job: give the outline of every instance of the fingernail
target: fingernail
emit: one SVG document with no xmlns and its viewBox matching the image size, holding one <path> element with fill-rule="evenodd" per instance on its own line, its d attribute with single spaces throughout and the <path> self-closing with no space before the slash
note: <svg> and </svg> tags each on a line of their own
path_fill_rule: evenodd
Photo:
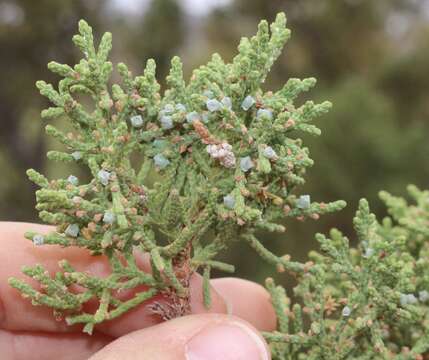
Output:
<svg viewBox="0 0 429 360">
<path fill-rule="evenodd" d="M 259 335 L 246 326 L 238 322 L 227 324 L 218 324 L 207 327 L 198 333 L 187 343 L 186 352 L 186 360 L 216 360 L 220 359 L 247 360 L 269 360 L 269 357 L 266 345 Z"/>
</svg>

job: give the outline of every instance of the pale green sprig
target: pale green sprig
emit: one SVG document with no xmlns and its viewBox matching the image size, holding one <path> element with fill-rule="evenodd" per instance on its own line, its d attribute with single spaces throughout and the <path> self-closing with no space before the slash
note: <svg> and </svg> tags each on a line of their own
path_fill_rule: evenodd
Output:
<svg viewBox="0 0 429 360">
<path fill-rule="evenodd" d="M 429 351 L 428 332 L 429 309 L 428 304 L 428 239 L 426 233 L 429 223 L 424 221 L 428 214 L 428 193 L 411 186 L 408 190 L 418 204 L 409 206 L 405 200 L 383 192 L 379 195 L 385 201 L 394 220 L 387 218 L 380 224 L 370 210 L 366 200 L 361 200 L 354 222 L 359 243 L 357 248 L 350 247 L 348 239 L 338 230 L 332 230 L 329 239 L 319 233 L 316 237 L 320 244 L 322 253 L 313 252 L 310 256 L 314 262 L 312 269 L 299 279 L 293 293 L 303 301 L 308 327 L 291 329 L 289 325 L 294 319 L 289 310 L 290 302 L 283 289 L 275 286 L 272 280 L 267 281 L 267 288 L 271 295 L 278 322 L 278 332 L 264 334 L 270 345 L 274 359 L 304 358 L 310 359 L 421 359 Z"/>
<path fill-rule="evenodd" d="M 57 139 L 65 148 L 60 151 L 49 151 L 48 158 L 56 161 L 75 162 L 88 168 L 92 177 L 86 184 L 75 178 L 49 180 L 34 170 L 28 170 L 28 177 L 42 189 L 36 191 L 37 209 L 42 220 L 56 227 L 49 233 L 27 232 L 26 237 L 38 246 L 55 244 L 65 247 L 81 247 L 94 256 L 105 256 L 110 264 L 111 272 L 104 277 L 76 270 L 66 262 L 61 262 L 61 270 L 52 276 L 39 266 L 26 269 L 23 273 L 42 284 L 39 290 L 21 280 L 12 278 L 9 283 L 36 304 L 54 308 L 56 316 L 63 315 L 68 324 L 82 324 L 84 331 L 91 333 L 96 325 L 119 316 L 158 294 L 171 301 L 173 308 L 156 303 L 151 310 L 165 320 L 190 312 L 190 278 L 197 270 L 203 273 L 203 297 L 205 306 L 210 307 L 210 275 L 214 269 L 233 273 L 234 266 L 216 260 L 216 256 L 234 240 L 241 239 L 279 271 L 305 277 L 310 274 L 327 283 L 325 267 L 293 261 L 289 256 L 278 256 L 257 238 L 257 231 L 285 232 L 284 221 L 293 218 L 304 220 L 342 209 L 346 204 L 342 201 L 327 203 L 311 202 L 308 195 L 299 195 L 296 188 L 304 183 L 306 170 L 314 164 L 295 132 L 321 133 L 312 121 L 329 109 L 330 103 L 313 104 L 310 100 L 302 105 L 293 105 L 298 95 L 314 86 L 315 79 L 292 79 L 278 92 L 266 92 L 261 88 L 270 69 L 290 35 L 284 14 L 279 14 L 271 26 L 263 20 L 255 36 L 241 41 L 237 56 L 228 65 L 216 53 L 207 64 L 194 71 L 189 83 L 184 80 L 181 59 L 173 57 L 165 91 L 161 95 L 154 61 L 149 59 L 142 75 L 134 76 L 126 64 L 120 63 L 115 68 L 109 59 L 112 42 L 111 33 L 104 34 L 97 46 L 90 26 L 83 20 L 79 22 L 79 32 L 72 40 L 85 56 L 74 66 L 52 62 L 47 67 L 62 78 L 56 87 L 41 81 L 36 84 L 40 91 L 53 105 L 42 112 L 42 118 L 50 121 L 60 118 L 69 121 L 74 130 L 68 133 L 48 123 L 46 133 Z M 292 309 L 295 320 L 281 319 L 280 332 L 295 331 L 284 348 L 292 351 L 318 342 L 303 332 L 303 308 L 296 304 Z M 126 301 L 120 299 L 118 291 L 136 289 L 144 284 L 149 290 L 137 292 Z M 83 310 L 90 299 L 98 299 L 98 309 L 89 314 Z M 321 311 L 312 325 L 313 332 L 323 332 Z M 120 83 L 111 84 L 111 74 L 114 68 L 119 73 Z M 147 253 L 148 260 L 145 266 L 138 265 L 142 253 Z M 285 295 L 282 289 L 270 285 L 272 294 Z M 93 103 L 92 110 L 80 103 L 82 97 Z M 342 267 L 350 273 L 348 257 L 344 255 Z M 275 300 L 276 311 L 286 311 L 287 307 Z M 79 285 L 81 292 L 74 292 L 72 285 Z M 397 289 L 411 290 L 403 283 Z M 279 338 L 275 332 L 269 339 Z"/>
</svg>

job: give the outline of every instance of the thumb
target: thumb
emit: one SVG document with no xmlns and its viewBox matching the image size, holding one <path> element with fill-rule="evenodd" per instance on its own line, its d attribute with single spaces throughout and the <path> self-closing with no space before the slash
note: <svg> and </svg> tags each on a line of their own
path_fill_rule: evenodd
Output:
<svg viewBox="0 0 429 360">
<path fill-rule="evenodd" d="M 236 317 L 220 314 L 201 314 L 192 315 L 172 320 L 155 326 L 130 333 L 114 341 L 93 356 L 89 360 L 123 360 L 146 359 L 169 360 L 219 360 L 223 359 L 234 360 L 269 360 L 270 356 L 268 348 L 264 340 L 255 328 L 246 322 Z"/>
</svg>

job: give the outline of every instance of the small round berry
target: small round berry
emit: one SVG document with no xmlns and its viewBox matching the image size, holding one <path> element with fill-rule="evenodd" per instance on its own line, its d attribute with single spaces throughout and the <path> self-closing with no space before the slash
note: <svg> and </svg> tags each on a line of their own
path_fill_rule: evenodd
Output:
<svg viewBox="0 0 429 360">
<path fill-rule="evenodd" d="M 247 156 L 240 159 L 240 167 L 243 172 L 247 172 L 248 171 L 255 166 L 254 165 L 254 164 L 250 157 L 251 156 Z"/>
<path fill-rule="evenodd" d="M 175 107 L 177 111 L 184 112 L 186 112 L 187 111 L 186 106 L 181 103 L 176 104 L 176 107 Z"/>
<path fill-rule="evenodd" d="M 224 206 L 228 208 L 229 209 L 233 209 L 235 206 L 235 198 L 231 195 L 226 195 L 223 199 Z"/>
<path fill-rule="evenodd" d="M 103 222 L 107 224 L 113 224 L 116 218 L 115 214 L 114 213 L 110 211 L 106 211 L 103 216 Z"/>
<path fill-rule="evenodd" d="M 266 118 L 270 120 L 272 120 L 273 116 L 272 111 L 267 109 L 259 109 L 257 112 L 257 117 L 258 119 L 262 118 Z"/>
<path fill-rule="evenodd" d="M 135 115 L 130 118 L 131 125 L 136 128 L 139 128 L 143 126 L 143 119 L 141 115 Z"/>
<path fill-rule="evenodd" d="M 71 155 L 75 161 L 77 161 L 81 159 L 82 157 L 82 153 L 80 151 L 76 151 L 71 154 Z"/>
<path fill-rule="evenodd" d="M 161 154 L 158 154 L 153 157 L 155 165 L 161 169 L 163 169 L 169 165 L 170 163 L 170 161 Z"/>
<path fill-rule="evenodd" d="M 109 182 L 111 175 L 111 173 L 105 170 L 100 170 L 97 175 L 98 175 L 98 178 L 102 185 L 107 186 Z"/>
<path fill-rule="evenodd" d="M 44 236 L 39 234 L 37 234 L 33 236 L 32 240 L 34 245 L 39 246 L 40 246 L 44 244 Z"/>
<path fill-rule="evenodd" d="M 346 306 L 342 309 L 342 316 L 345 317 L 349 317 L 351 315 L 351 311 L 350 307 Z"/>
<path fill-rule="evenodd" d="M 167 104 L 165 105 L 163 110 L 165 114 L 171 114 L 175 111 L 175 107 L 171 104 Z"/>
<path fill-rule="evenodd" d="M 188 123 L 192 124 L 194 121 L 199 120 L 200 120 L 200 116 L 197 112 L 193 111 L 191 112 L 186 115 L 186 119 Z"/>
<path fill-rule="evenodd" d="M 414 294 L 409 294 L 407 295 L 408 299 L 408 303 L 411 304 L 415 304 L 419 301 L 418 300 L 415 296 Z"/>
<path fill-rule="evenodd" d="M 274 160 L 278 158 L 278 157 L 276 153 L 272 147 L 268 146 L 263 150 L 263 155 L 267 158 L 271 160 Z"/>
<path fill-rule="evenodd" d="M 77 186 L 79 183 L 79 181 L 77 177 L 73 175 L 71 175 L 67 178 L 67 182 L 75 186 Z"/>
<path fill-rule="evenodd" d="M 412 294 L 406 294 L 402 293 L 400 296 L 400 304 L 403 306 L 415 304 L 418 302 L 417 298 Z"/>
<path fill-rule="evenodd" d="M 214 93 L 210 90 L 205 90 L 203 93 L 203 95 L 210 99 L 214 97 Z"/>
<path fill-rule="evenodd" d="M 243 101 L 241 105 L 241 108 L 246 111 L 250 109 L 255 103 L 255 99 L 252 96 L 248 95 Z"/>
<path fill-rule="evenodd" d="M 365 252 L 363 256 L 365 258 L 370 258 L 374 253 L 374 249 L 373 249 L 369 247 L 365 249 Z"/>
<path fill-rule="evenodd" d="M 419 292 L 419 300 L 422 302 L 427 302 L 429 299 L 429 292 L 425 290 Z"/>
<path fill-rule="evenodd" d="M 211 112 L 213 112 L 221 110 L 222 106 L 222 104 L 216 99 L 211 99 L 206 102 L 207 109 Z"/>
<path fill-rule="evenodd" d="M 163 115 L 160 120 L 162 128 L 166 129 L 167 130 L 173 128 L 173 121 L 171 116 Z"/>
<path fill-rule="evenodd" d="M 76 224 L 71 224 L 66 228 L 65 233 L 66 235 L 72 237 L 76 238 L 78 235 L 80 230 L 78 225 Z"/>
<path fill-rule="evenodd" d="M 202 116 L 202 121 L 207 124 L 209 121 L 209 115 L 207 113 L 203 113 Z"/>
<path fill-rule="evenodd" d="M 223 97 L 223 99 L 221 101 L 224 107 L 231 110 L 232 108 L 232 101 L 230 97 Z"/>
<path fill-rule="evenodd" d="M 297 207 L 301 209 L 307 209 L 310 207 L 311 201 L 310 199 L 310 195 L 302 195 L 298 198 L 297 203 Z"/>
</svg>

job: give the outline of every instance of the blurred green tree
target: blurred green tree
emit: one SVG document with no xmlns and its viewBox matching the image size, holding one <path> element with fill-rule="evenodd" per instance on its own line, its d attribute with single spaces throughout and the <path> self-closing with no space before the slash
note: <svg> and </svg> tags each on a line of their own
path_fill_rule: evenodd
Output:
<svg viewBox="0 0 429 360">
<path fill-rule="evenodd" d="M 129 24 L 122 23 L 125 26 L 129 26 L 129 35 L 127 41 L 127 51 L 132 58 L 137 59 L 140 73 L 145 62 L 148 58 L 152 58 L 156 61 L 157 67 L 157 76 L 160 82 L 165 78 L 170 67 L 170 61 L 173 56 L 177 54 L 184 45 L 186 36 L 185 15 L 179 3 L 175 0 L 152 0 L 148 8 L 144 13 L 142 19 Z"/>
<path fill-rule="evenodd" d="M 38 94 L 34 84 L 41 78 L 52 79 L 52 75 L 46 70 L 46 63 L 54 59 L 61 62 L 70 63 L 74 56 L 68 45 L 68 41 L 75 32 L 77 21 L 84 17 L 97 26 L 102 5 L 102 1 L 68 0 L 59 1 L 53 0 L 1 0 L 0 5 L 0 47 L 1 51 L 0 66 L 3 70 L 0 85 L 0 164 L 3 176 L 0 189 L 0 213 L 2 219 L 15 220 L 27 220 L 34 219 L 34 190 L 24 175 L 27 168 L 31 167 L 43 169 L 45 161 L 43 127 L 40 121 L 39 113 L 44 101 Z"/>
</svg>

